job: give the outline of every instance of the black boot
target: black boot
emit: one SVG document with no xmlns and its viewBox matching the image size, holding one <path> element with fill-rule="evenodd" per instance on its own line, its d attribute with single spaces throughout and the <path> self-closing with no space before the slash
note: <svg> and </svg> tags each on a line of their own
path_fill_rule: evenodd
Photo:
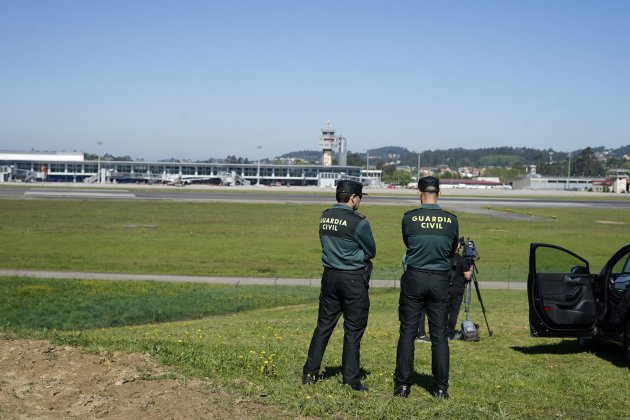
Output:
<svg viewBox="0 0 630 420">
<path fill-rule="evenodd" d="M 316 374 L 305 373 L 302 377 L 302 384 L 305 385 L 312 384 L 316 383 L 318 379 Z"/>
<path fill-rule="evenodd" d="M 448 399 L 449 397 L 449 395 L 447 391 L 445 390 L 439 390 L 438 388 L 438 390 L 434 392 L 434 396 L 440 400 L 444 401 Z"/>
<path fill-rule="evenodd" d="M 410 393 L 410 386 L 408 385 L 400 385 L 395 388 L 394 392 L 394 396 L 395 396 L 403 398 L 408 398 L 408 397 Z"/>
</svg>

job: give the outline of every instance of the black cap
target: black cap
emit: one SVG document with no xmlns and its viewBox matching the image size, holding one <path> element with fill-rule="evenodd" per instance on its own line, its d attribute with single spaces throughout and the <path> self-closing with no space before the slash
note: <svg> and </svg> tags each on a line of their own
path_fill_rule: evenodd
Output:
<svg viewBox="0 0 630 420">
<path fill-rule="evenodd" d="M 418 189 L 422 192 L 432 192 L 436 193 L 440 191 L 439 179 L 435 177 L 431 176 L 425 176 L 419 180 L 418 185 Z"/>
<path fill-rule="evenodd" d="M 358 196 L 367 195 L 367 193 L 362 193 L 363 184 L 359 182 L 346 180 L 343 180 L 338 182 L 336 190 L 337 193 L 346 193 L 358 195 Z"/>
</svg>

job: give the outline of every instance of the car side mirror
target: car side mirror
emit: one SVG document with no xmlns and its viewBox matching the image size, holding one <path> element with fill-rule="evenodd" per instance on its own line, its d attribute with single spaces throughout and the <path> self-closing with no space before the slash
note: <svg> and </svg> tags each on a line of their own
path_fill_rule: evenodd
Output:
<svg viewBox="0 0 630 420">
<path fill-rule="evenodd" d="M 588 274 L 588 270 L 587 267 L 583 266 L 575 266 L 570 269 L 571 274 Z"/>
</svg>

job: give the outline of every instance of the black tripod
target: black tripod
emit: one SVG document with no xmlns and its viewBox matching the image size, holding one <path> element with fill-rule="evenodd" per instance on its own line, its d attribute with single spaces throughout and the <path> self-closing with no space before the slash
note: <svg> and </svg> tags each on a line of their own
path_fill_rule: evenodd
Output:
<svg viewBox="0 0 630 420">
<path fill-rule="evenodd" d="M 477 277 L 478 270 L 474 261 L 475 260 L 467 260 L 472 270 L 472 275 L 471 280 L 467 286 L 468 287 L 467 294 L 467 298 L 465 308 L 466 316 L 466 320 L 468 320 L 469 305 L 471 297 L 471 281 L 475 286 L 476 293 L 481 306 L 486 325 L 488 330 L 489 336 L 493 336 L 493 333 L 489 326 L 487 318 L 485 309 L 478 284 Z"/>
</svg>

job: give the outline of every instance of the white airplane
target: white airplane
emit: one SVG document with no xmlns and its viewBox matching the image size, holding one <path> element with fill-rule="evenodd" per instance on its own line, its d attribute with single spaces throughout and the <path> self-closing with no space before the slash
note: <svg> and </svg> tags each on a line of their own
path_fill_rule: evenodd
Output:
<svg viewBox="0 0 630 420">
<path fill-rule="evenodd" d="M 162 178 L 162 182 L 168 185 L 178 186 L 182 186 L 189 185 L 195 183 L 201 183 L 205 182 L 208 183 L 211 181 L 218 181 L 221 179 L 216 176 L 203 176 L 193 175 L 171 174 L 165 174 Z"/>
</svg>

